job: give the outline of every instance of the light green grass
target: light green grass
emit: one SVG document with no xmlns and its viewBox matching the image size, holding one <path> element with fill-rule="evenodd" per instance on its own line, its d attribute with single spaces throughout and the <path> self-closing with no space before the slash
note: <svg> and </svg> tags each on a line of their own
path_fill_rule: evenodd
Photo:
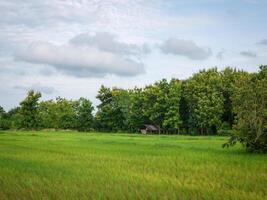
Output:
<svg viewBox="0 0 267 200">
<path fill-rule="evenodd" d="M 0 199 L 107 199 L 236 199 L 267 199 L 267 155 L 247 154 L 240 146 L 229 149 L 224 149 L 220 146 L 226 141 L 225 137 L 163 136 L 119 134 L 45 132 L 0 132 Z"/>
</svg>

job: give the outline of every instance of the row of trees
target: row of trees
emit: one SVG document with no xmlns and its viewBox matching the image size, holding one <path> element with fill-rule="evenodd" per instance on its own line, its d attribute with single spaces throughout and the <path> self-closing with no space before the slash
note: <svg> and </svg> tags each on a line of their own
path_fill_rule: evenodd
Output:
<svg viewBox="0 0 267 200">
<path fill-rule="evenodd" d="M 41 129 L 75 129 L 81 131 L 89 131 L 93 128 L 94 118 L 92 113 L 93 109 L 94 109 L 90 100 L 83 98 L 78 99 L 80 100 L 67 100 L 67 99 L 58 97 L 56 100 L 40 101 L 41 93 L 30 90 L 27 96 L 20 104 L 20 106 L 10 110 L 9 112 L 5 112 L 2 107 L 0 108 L 1 112 L 0 117 L 0 126 L 3 129 L 7 129 L 11 128 L 18 129 L 34 130 Z"/>
<path fill-rule="evenodd" d="M 232 129 L 235 129 L 235 134 L 225 146 L 229 146 L 239 141 L 244 144 L 247 148 L 253 150 L 258 149 L 267 151 L 266 121 L 267 115 L 267 66 L 261 66 L 258 73 L 250 73 L 230 68 L 219 71 L 215 68 L 207 70 L 203 70 L 186 80 L 173 79 L 169 81 L 164 79 L 155 83 L 142 88 L 127 89 L 100 87 L 97 97 L 100 103 L 94 116 L 92 112 L 94 108 L 88 99 L 82 98 L 78 100 L 68 100 L 60 97 L 55 100 L 43 101 L 39 101 L 41 94 L 30 90 L 25 100 L 20 103 L 20 106 L 7 112 L 0 108 L 0 127 L 5 128 L 11 128 L 38 129 L 44 128 L 65 129 L 76 129 L 80 131 L 88 131 L 93 129 L 100 131 L 121 131 L 136 132 L 145 124 L 153 124 L 161 127 L 161 132 L 168 133 L 197 134 L 203 135 L 208 134 L 224 134 L 233 133 Z"/>
<path fill-rule="evenodd" d="M 105 130 L 116 131 L 120 130 L 127 131 L 137 131 L 143 124 L 152 124 L 157 125 L 166 132 L 173 133 L 184 133 L 199 134 L 203 135 L 208 134 L 216 134 L 219 129 L 230 130 L 233 126 L 236 114 L 233 108 L 233 101 L 237 93 L 239 84 L 236 82 L 249 79 L 252 75 L 246 72 L 228 68 L 220 72 L 215 68 L 201 71 L 190 78 L 182 81 L 177 79 L 173 79 L 169 81 L 164 79 L 144 88 L 135 88 L 131 90 L 127 90 L 116 88 L 107 88 L 102 85 L 97 96 L 101 103 L 98 106 L 98 110 L 95 117 L 99 123 L 97 128 Z"/>
</svg>

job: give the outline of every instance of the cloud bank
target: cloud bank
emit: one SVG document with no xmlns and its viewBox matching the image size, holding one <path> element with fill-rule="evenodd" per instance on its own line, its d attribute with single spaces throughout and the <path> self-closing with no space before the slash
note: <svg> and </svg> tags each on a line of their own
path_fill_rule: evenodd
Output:
<svg viewBox="0 0 267 200">
<path fill-rule="evenodd" d="M 172 54 L 177 55 L 184 56 L 192 60 L 202 60 L 206 59 L 212 55 L 212 53 L 210 49 L 205 47 L 201 47 L 195 44 L 193 41 L 187 40 L 178 39 L 174 38 L 171 38 L 167 40 L 160 46 L 160 48 L 164 54 Z"/>
<path fill-rule="evenodd" d="M 257 57 L 257 54 L 253 52 L 249 51 L 243 51 L 239 53 L 241 54 L 240 55 L 251 58 L 253 58 Z"/>
<path fill-rule="evenodd" d="M 136 45 L 123 43 L 115 40 L 115 36 L 107 33 L 98 33 L 92 36 L 88 34 L 81 34 L 72 38 L 68 44 L 61 45 L 57 45 L 47 42 L 37 41 L 39 42 L 34 42 L 24 50 L 19 52 L 16 56 L 17 59 L 32 63 L 44 64 L 52 66 L 59 71 L 65 74 L 78 77 L 93 77 L 91 76 L 100 77 L 109 74 L 114 74 L 120 76 L 135 76 L 145 72 L 144 66 L 137 56 L 148 52 L 148 51 L 144 45 L 140 47 Z"/>
<path fill-rule="evenodd" d="M 259 42 L 256 44 L 263 45 L 267 45 L 267 39 L 264 39 Z"/>
<path fill-rule="evenodd" d="M 106 32 L 98 32 L 94 34 L 86 33 L 80 34 L 76 36 L 70 40 L 70 43 L 79 46 L 93 46 L 97 48 L 102 51 L 105 51 L 119 54 L 124 55 L 135 55 L 146 54 L 150 52 L 150 50 L 147 44 L 143 44 L 142 46 L 139 46 L 135 44 L 129 44 L 118 41 L 116 36 L 113 34 Z"/>
</svg>

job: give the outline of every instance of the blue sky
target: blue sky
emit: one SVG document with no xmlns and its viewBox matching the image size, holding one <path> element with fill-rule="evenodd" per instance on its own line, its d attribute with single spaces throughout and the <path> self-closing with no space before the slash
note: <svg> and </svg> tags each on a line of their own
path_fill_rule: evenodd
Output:
<svg viewBox="0 0 267 200">
<path fill-rule="evenodd" d="M 184 79 L 201 69 L 217 66 L 220 70 L 229 65 L 252 72 L 258 70 L 258 65 L 267 64 L 267 0 L 261 0 L 173 0 L 152 0 L 148 1 L 136 0 L 40 0 L 16 0 L 8 1 L 0 0 L 0 11 L 2 16 L 0 22 L 0 105 L 7 109 L 14 107 L 25 97 L 27 90 L 32 89 L 41 91 L 44 99 L 52 99 L 58 96 L 74 99 L 84 96 L 92 100 L 95 106 L 98 102 L 95 97 L 101 84 L 111 87 L 131 88 L 135 86 L 144 86 L 162 78 L 175 78 Z"/>
</svg>

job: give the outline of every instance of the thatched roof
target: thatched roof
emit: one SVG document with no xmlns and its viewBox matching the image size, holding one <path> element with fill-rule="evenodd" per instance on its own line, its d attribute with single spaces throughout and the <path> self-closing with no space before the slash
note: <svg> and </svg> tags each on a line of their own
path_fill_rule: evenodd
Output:
<svg viewBox="0 0 267 200">
<path fill-rule="evenodd" d="M 144 125 L 146 129 L 146 130 L 153 131 L 158 131 L 159 129 L 157 126 L 153 125 Z"/>
</svg>

